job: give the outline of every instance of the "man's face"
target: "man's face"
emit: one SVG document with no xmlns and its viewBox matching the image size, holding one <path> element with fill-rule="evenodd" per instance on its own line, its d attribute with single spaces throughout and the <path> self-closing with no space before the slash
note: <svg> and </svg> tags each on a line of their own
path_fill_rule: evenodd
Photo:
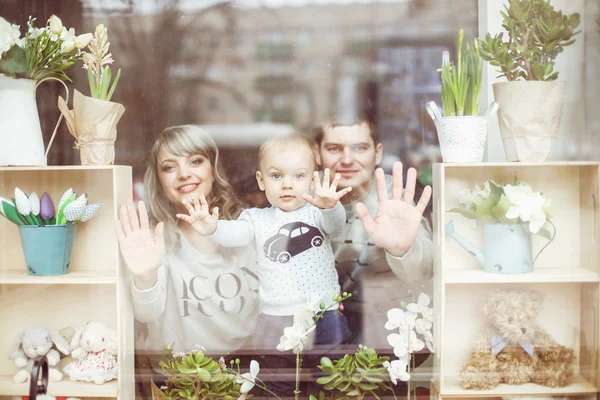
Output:
<svg viewBox="0 0 600 400">
<path fill-rule="evenodd" d="M 341 126 L 325 129 L 324 136 L 320 146 L 317 159 L 322 169 L 329 168 L 333 175 L 338 172 L 341 176 L 338 188 L 352 187 L 352 198 L 360 198 L 368 192 L 373 179 L 376 166 L 381 162 L 382 154 L 382 144 L 375 145 L 369 131 L 369 126 L 365 123 L 348 126 Z"/>
</svg>

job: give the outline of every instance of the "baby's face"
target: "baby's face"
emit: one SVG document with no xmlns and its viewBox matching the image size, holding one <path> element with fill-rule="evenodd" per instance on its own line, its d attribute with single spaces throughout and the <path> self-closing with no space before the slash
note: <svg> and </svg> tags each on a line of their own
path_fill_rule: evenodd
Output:
<svg viewBox="0 0 600 400">
<path fill-rule="evenodd" d="M 308 193 L 311 187 L 311 183 L 314 170 L 313 163 L 313 155 L 311 151 L 307 146 L 288 144 L 282 147 L 277 146 L 269 149 L 265 152 L 261 161 L 260 170 L 256 174 L 257 179 L 260 189 L 264 191 L 268 201 L 272 205 L 286 211 L 292 211 L 301 207 L 306 202 L 302 198 L 302 193 Z"/>
</svg>

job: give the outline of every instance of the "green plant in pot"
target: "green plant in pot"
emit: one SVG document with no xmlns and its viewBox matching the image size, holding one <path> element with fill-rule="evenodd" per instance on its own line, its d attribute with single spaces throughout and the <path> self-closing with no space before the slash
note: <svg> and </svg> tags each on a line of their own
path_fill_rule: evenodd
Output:
<svg viewBox="0 0 600 400">
<path fill-rule="evenodd" d="M 503 27 L 508 34 L 508 41 L 504 41 L 504 31 L 496 35 L 486 34 L 485 40 L 481 42 L 481 58 L 499 69 L 502 77 L 506 77 L 507 82 L 493 84 L 495 100 L 499 105 L 499 123 L 507 161 L 546 161 L 551 157 L 554 144 L 557 139 L 566 87 L 566 82 L 557 81 L 559 74 L 555 69 L 556 58 L 568 46 L 575 42 L 574 36 L 581 32 L 576 30 L 580 23 L 580 14 L 564 15 L 547 0 L 511 0 L 501 13 L 503 17 Z"/>
<path fill-rule="evenodd" d="M 464 37 L 464 32 L 461 28 L 457 42 L 456 61 L 445 60 L 441 68 L 441 93 L 443 112 L 443 117 L 434 101 L 430 101 L 426 106 L 428 112 L 436 125 L 443 159 L 444 162 L 482 162 L 487 134 L 487 127 L 488 117 L 497 111 L 497 105 L 493 102 L 483 118 L 479 116 L 479 98 L 482 76 L 482 62 L 480 58 L 478 40 L 474 39 L 473 45 L 466 43 L 466 51 L 463 45 Z"/>
</svg>

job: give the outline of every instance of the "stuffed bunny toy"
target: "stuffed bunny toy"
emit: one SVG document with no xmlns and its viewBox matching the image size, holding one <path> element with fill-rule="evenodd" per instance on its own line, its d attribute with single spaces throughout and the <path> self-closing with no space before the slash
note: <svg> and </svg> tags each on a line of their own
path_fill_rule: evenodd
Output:
<svg viewBox="0 0 600 400">
<path fill-rule="evenodd" d="M 117 378 L 117 368 L 118 360 L 116 356 L 118 351 L 115 331 L 109 328 L 100 322 L 89 322 L 78 330 L 73 337 L 71 343 L 72 350 L 71 354 L 77 361 L 71 363 L 64 368 L 64 372 L 68 374 L 71 380 L 93 382 L 97 384 L 102 384 L 107 381 Z"/>
<path fill-rule="evenodd" d="M 14 359 L 15 364 L 19 370 L 13 377 L 14 383 L 22 383 L 30 380 L 30 372 L 36 357 L 46 355 L 49 368 L 49 381 L 60 381 L 63 375 L 56 366 L 60 360 L 60 353 L 66 355 L 70 355 L 70 347 L 66 340 L 56 331 L 39 326 L 26 329 L 19 334 L 10 348 L 8 354 L 8 359 Z"/>
</svg>

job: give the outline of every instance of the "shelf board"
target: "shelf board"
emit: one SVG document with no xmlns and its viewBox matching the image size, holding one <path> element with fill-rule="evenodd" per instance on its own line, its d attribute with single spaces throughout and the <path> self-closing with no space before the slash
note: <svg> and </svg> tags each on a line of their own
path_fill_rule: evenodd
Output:
<svg viewBox="0 0 600 400">
<path fill-rule="evenodd" d="M 572 395 L 594 393 L 598 392 L 597 388 L 581 376 L 575 376 L 572 384 L 566 387 L 558 388 L 547 387 L 531 383 L 520 385 L 513 385 L 501 384 L 491 390 L 466 390 L 461 387 L 457 378 L 453 378 L 447 377 L 440 394 L 443 397 L 492 397 L 514 395 L 524 396 L 527 395 Z"/>
<path fill-rule="evenodd" d="M 0 269 L 0 284 L 88 284 L 116 284 L 117 281 L 116 272 L 108 270 L 98 270 L 94 271 L 88 270 L 79 270 L 73 271 L 65 275 L 53 276 L 29 276 L 24 269 Z"/>
<path fill-rule="evenodd" d="M 113 380 L 97 386 L 94 382 L 74 382 L 69 380 L 68 376 L 64 374 L 63 379 L 57 382 L 49 382 L 48 387 L 48 395 L 53 396 L 88 397 L 118 397 L 118 389 L 117 380 Z M 14 383 L 12 376 L 0 376 L 0 396 L 27 396 L 29 393 L 29 382 L 18 384 Z"/>
<path fill-rule="evenodd" d="M 600 274 L 581 267 L 548 268 L 534 268 L 533 273 L 523 274 L 498 274 L 485 272 L 481 269 L 447 269 L 443 270 L 443 281 L 447 284 L 489 283 L 569 283 L 586 282 L 593 283 L 600 282 Z"/>
</svg>

